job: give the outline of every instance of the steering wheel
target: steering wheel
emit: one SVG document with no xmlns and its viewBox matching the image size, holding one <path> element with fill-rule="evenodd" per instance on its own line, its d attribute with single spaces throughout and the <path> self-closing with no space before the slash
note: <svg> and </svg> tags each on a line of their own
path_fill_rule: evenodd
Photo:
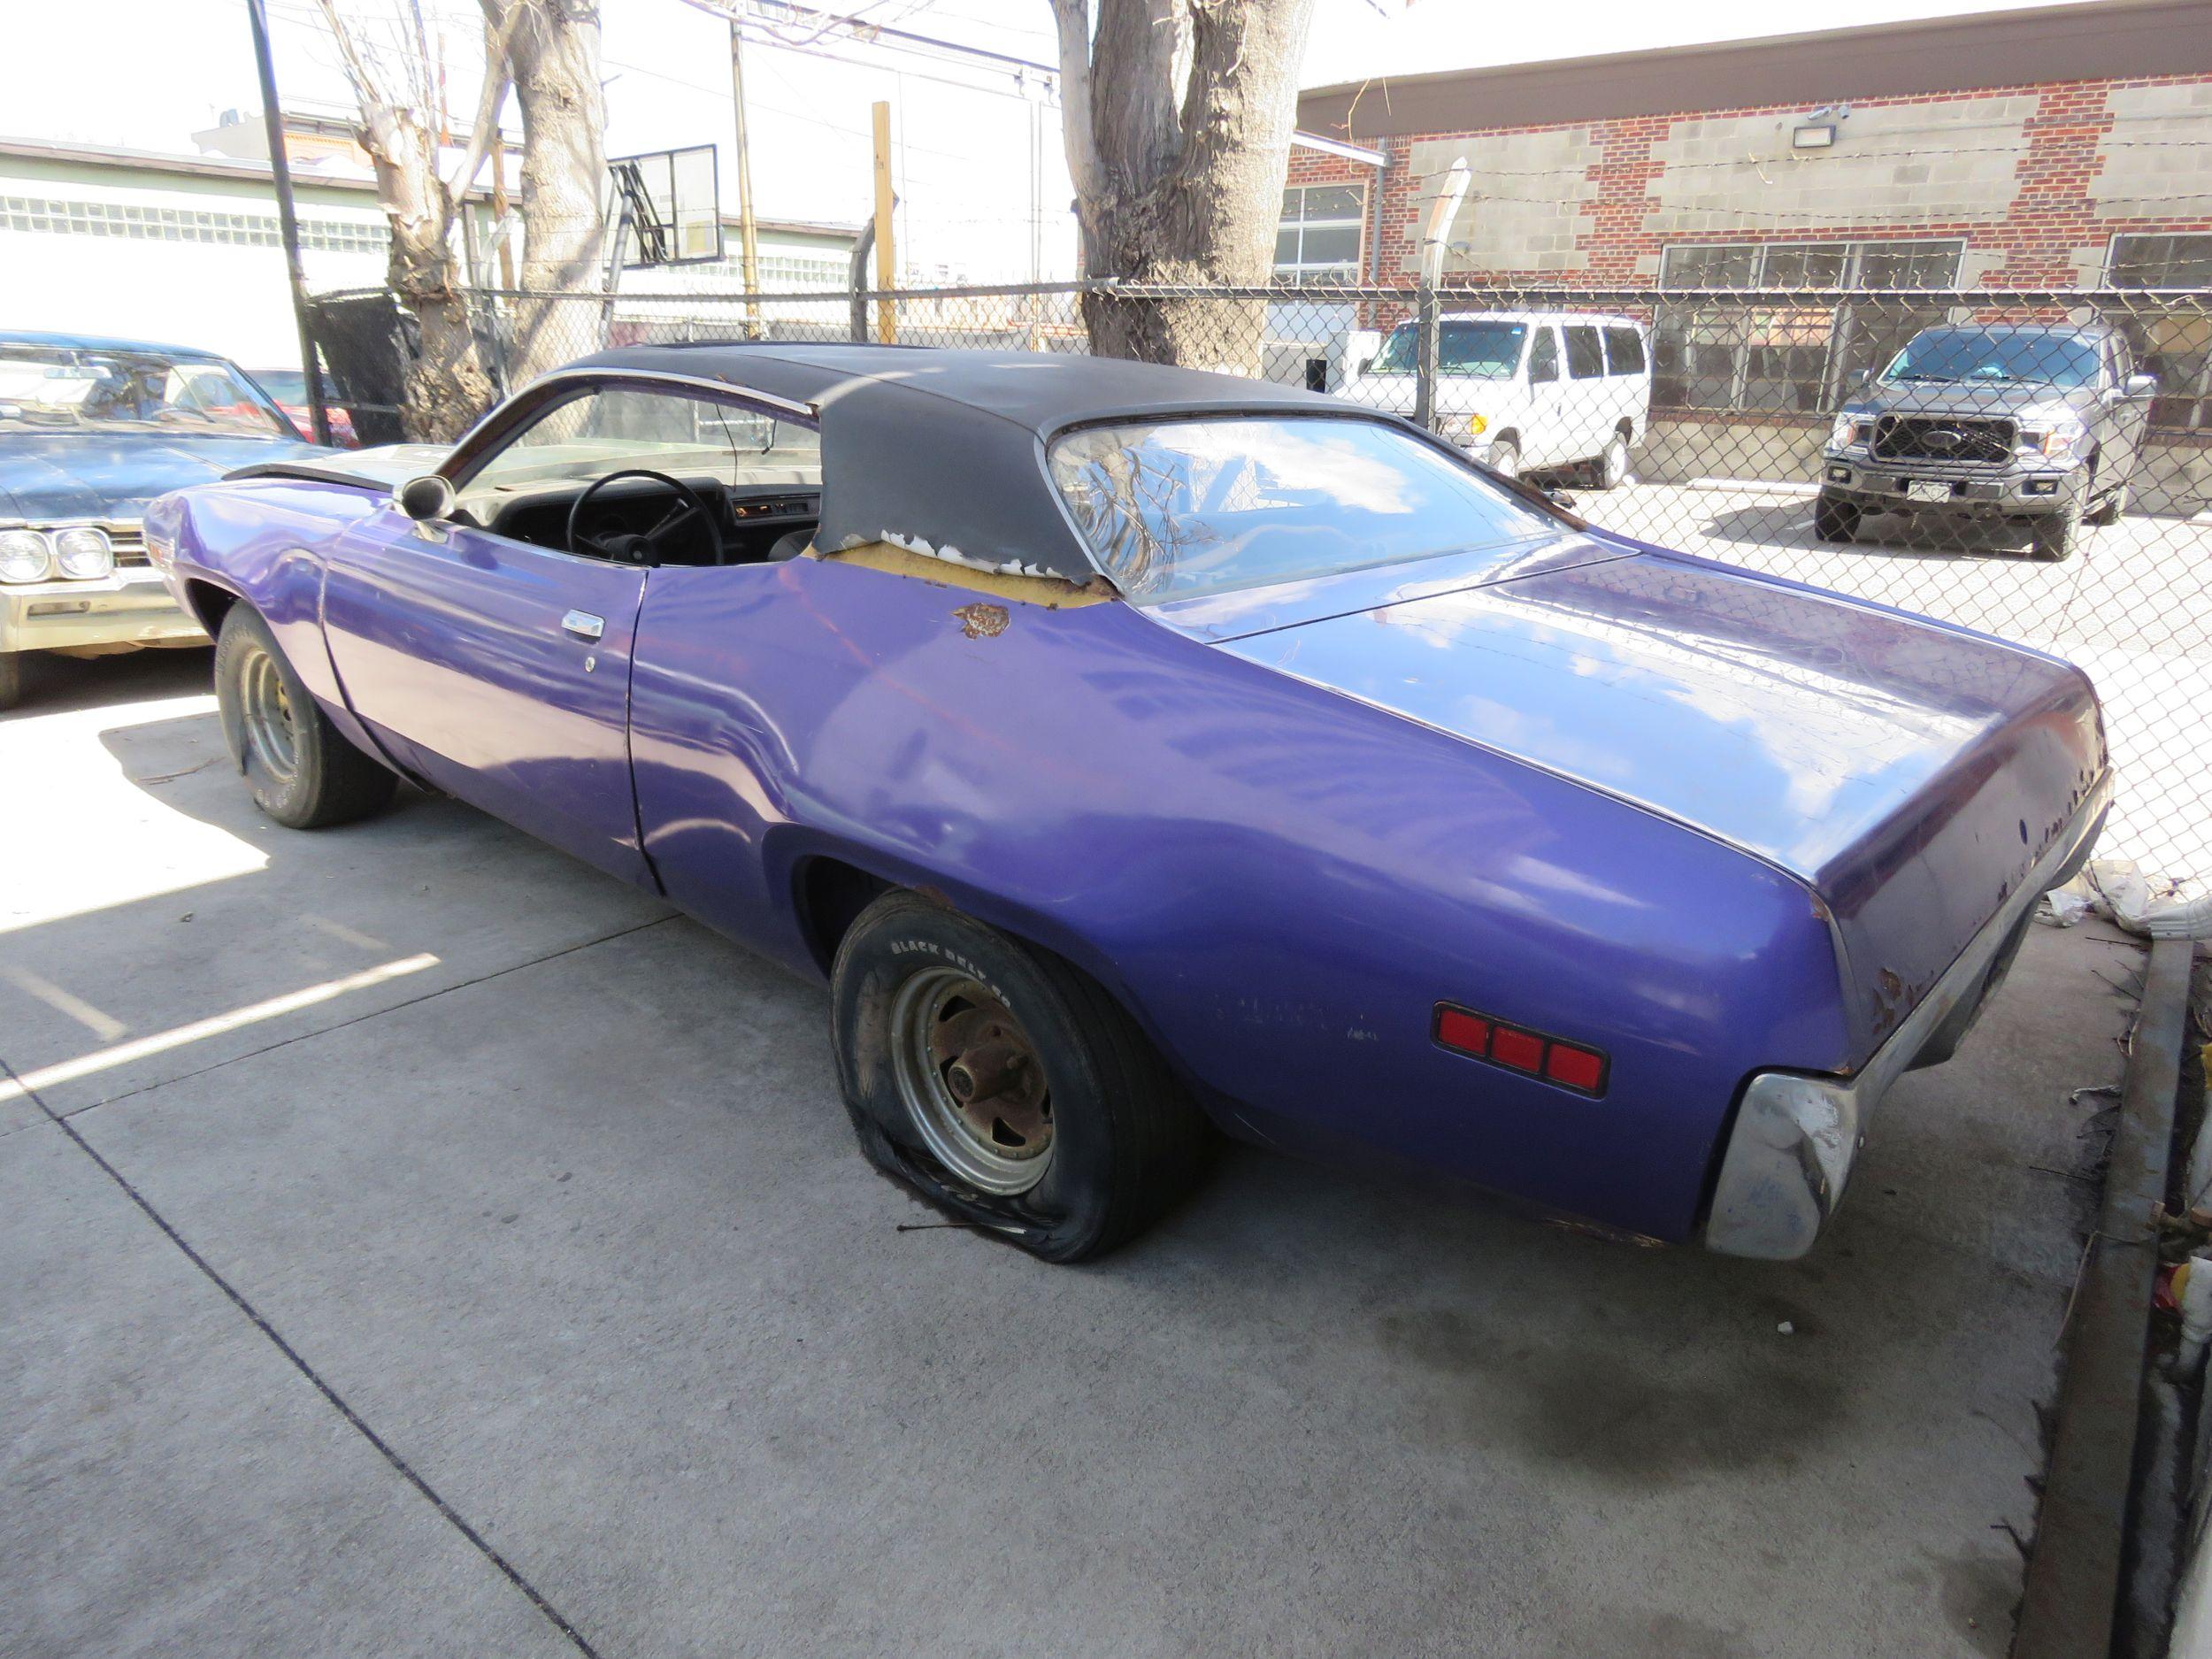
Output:
<svg viewBox="0 0 2212 1659">
<path fill-rule="evenodd" d="M 664 539 L 696 517 L 712 546 L 716 565 L 727 563 L 727 549 L 719 528 L 704 499 L 693 488 L 677 479 L 648 469 L 626 469 L 604 475 L 589 485 L 574 501 L 568 515 L 566 533 L 570 551 L 588 551 L 619 563 L 641 565 L 657 561 Z M 579 528 L 585 508 L 607 486 L 624 478 L 643 478 L 665 486 L 680 498 L 672 510 L 646 530 L 604 536 L 586 536 Z"/>
</svg>

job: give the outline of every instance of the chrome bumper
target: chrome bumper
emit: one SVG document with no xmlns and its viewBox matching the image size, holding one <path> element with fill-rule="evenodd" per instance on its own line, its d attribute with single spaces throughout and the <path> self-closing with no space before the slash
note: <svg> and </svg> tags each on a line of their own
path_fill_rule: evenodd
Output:
<svg viewBox="0 0 2212 1659">
<path fill-rule="evenodd" d="M 1824 452 L 1822 471 L 1822 491 L 1846 496 L 1868 510 L 1957 511 L 2018 514 L 2056 511 L 2084 503 L 2088 469 L 2078 462 L 2048 462 L 2021 457 L 2004 465 L 1965 465 L 1921 458 L 1883 460 L 1857 449 Z M 1932 502 L 1909 499 L 1909 485 L 1940 484 L 1951 492 L 1947 499 Z"/>
<path fill-rule="evenodd" d="M 1868 1063 L 1851 1077 L 1763 1071 L 1748 1079 L 1728 1138 L 1704 1235 L 1707 1247 L 1719 1253 L 1770 1260 L 1792 1260 L 1807 1254 L 1840 1202 L 1862 1141 L 1862 1128 L 1893 1083 L 1931 1048 L 1955 1044 L 2007 968 L 2042 894 L 2066 882 L 2087 860 L 2110 803 L 2112 780 L 2108 771 L 2037 864 Z"/>
<path fill-rule="evenodd" d="M 115 644 L 138 644 L 206 638 L 197 623 L 166 590 L 157 572 L 149 566 L 127 566 L 96 580 L 54 580 L 28 585 L 0 587 L 0 653 Z"/>
</svg>

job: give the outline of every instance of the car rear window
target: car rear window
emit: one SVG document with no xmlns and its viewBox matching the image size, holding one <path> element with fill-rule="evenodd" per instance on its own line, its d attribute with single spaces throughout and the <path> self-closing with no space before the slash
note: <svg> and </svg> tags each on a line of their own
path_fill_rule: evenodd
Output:
<svg viewBox="0 0 2212 1659">
<path fill-rule="evenodd" d="M 1569 375 L 1575 379 L 1601 378 L 1605 373 L 1598 331 L 1594 326 L 1571 325 L 1565 327 Z"/>
<path fill-rule="evenodd" d="M 1641 335 L 1634 327 L 1609 326 L 1603 331 L 1609 372 L 1616 375 L 1632 375 L 1645 373 L 1646 357 Z"/>
<path fill-rule="evenodd" d="M 1512 543 L 1558 532 L 1558 521 L 1490 482 L 1457 457 L 1397 426 L 1357 418 L 1240 416 L 1131 423 L 1076 430 L 1054 441 L 1048 458 L 1053 480 L 1100 569 L 1133 601 L 1157 601 L 1326 575 Z"/>
</svg>

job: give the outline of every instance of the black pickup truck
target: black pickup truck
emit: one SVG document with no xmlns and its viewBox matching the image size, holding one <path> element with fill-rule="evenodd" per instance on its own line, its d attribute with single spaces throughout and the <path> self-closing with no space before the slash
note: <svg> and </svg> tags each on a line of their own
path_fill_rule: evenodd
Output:
<svg viewBox="0 0 2212 1659">
<path fill-rule="evenodd" d="M 2013 521 L 2029 526 L 2036 557 L 2061 560 L 2074 552 L 2081 523 L 2111 524 L 2124 511 L 2155 386 L 2154 377 L 2137 373 L 2127 338 L 2107 324 L 1969 324 L 1924 328 L 1841 410 L 1824 449 L 1814 529 L 1821 541 L 1851 541 L 1866 514 L 1889 512 Z"/>
</svg>

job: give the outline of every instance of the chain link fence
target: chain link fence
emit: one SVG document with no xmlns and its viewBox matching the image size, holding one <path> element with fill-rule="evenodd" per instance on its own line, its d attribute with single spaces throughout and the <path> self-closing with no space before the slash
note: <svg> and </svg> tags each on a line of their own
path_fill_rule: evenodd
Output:
<svg viewBox="0 0 2212 1659">
<path fill-rule="evenodd" d="M 2070 658 L 2093 676 L 2104 703 L 2120 787 L 2104 850 L 2137 861 L 2158 891 L 2196 896 L 2212 886 L 2212 293 L 2201 291 L 1617 291 L 1396 288 L 1168 288 L 1090 283 L 871 293 L 474 296 L 480 334 L 503 389 L 523 370 L 517 319 L 536 330 L 526 361 L 541 366 L 615 345 L 697 341 L 879 341 L 937 347 L 1147 355 L 1170 342 L 1182 362 L 1335 394 L 1421 419 L 1488 463 L 1571 495 L 1576 511 L 1606 530 L 1919 611 Z M 386 431 L 407 351 L 404 319 L 388 301 L 349 296 L 346 327 L 323 348 L 360 431 Z"/>
</svg>

